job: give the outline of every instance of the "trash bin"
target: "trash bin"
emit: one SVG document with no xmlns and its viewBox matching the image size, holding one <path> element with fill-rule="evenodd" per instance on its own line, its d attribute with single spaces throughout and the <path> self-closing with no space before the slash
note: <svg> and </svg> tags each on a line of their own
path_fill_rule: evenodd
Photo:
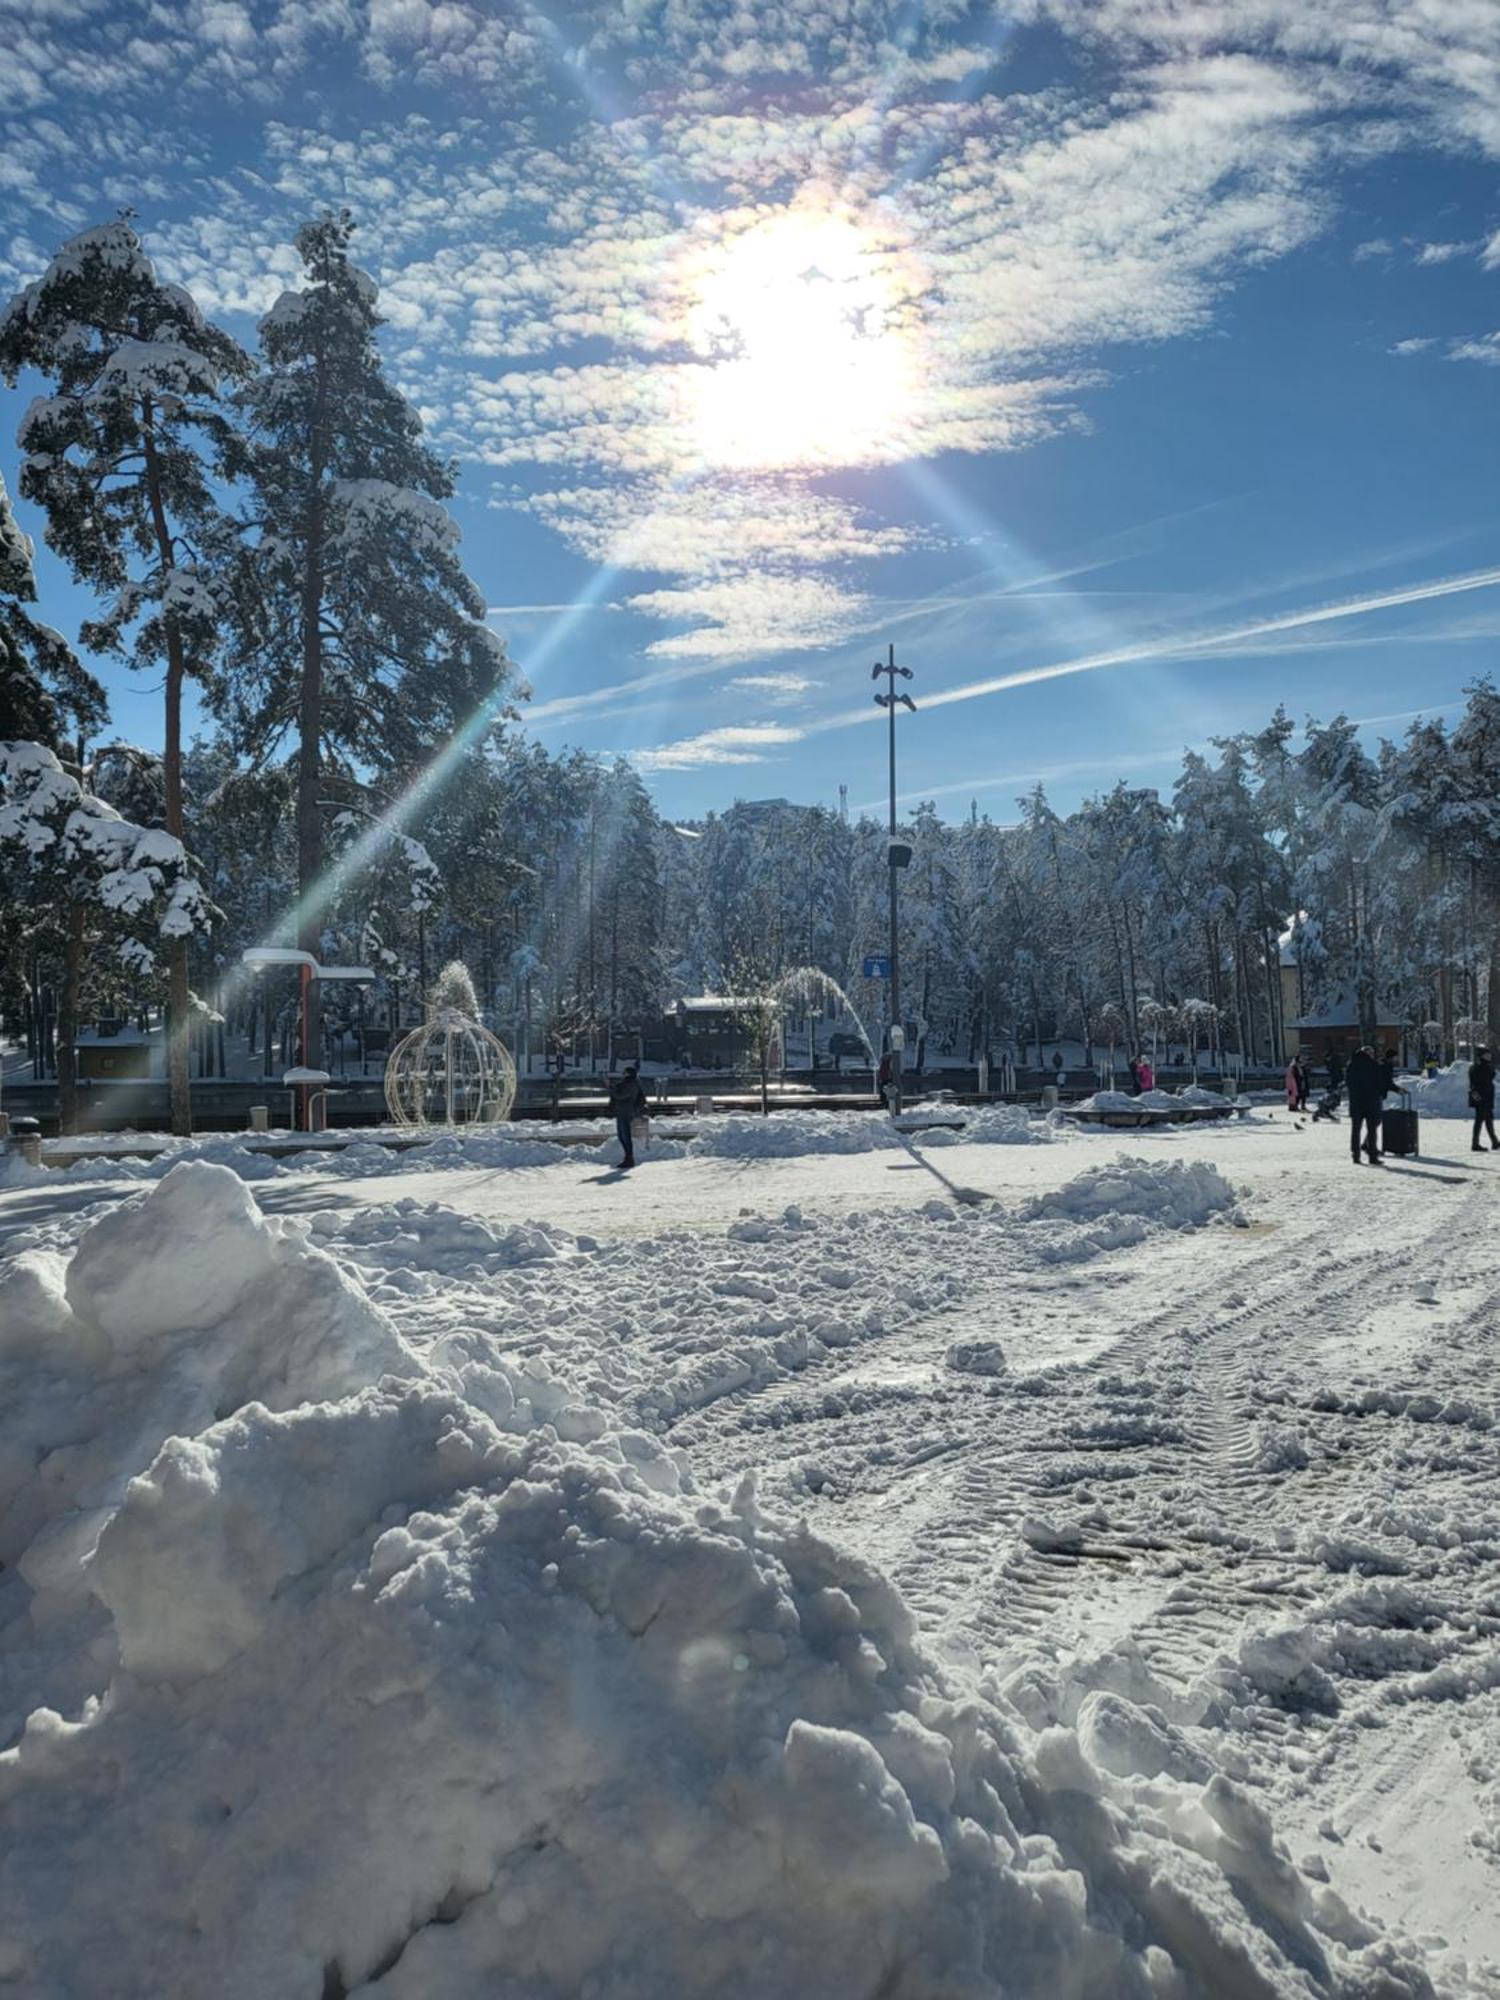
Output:
<svg viewBox="0 0 1500 2000">
<path fill-rule="evenodd" d="M 252 1105 L 249 1109 L 250 1131 L 257 1133 L 266 1133 L 269 1129 L 269 1107 L 265 1105 Z"/>
<path fill-rule="evenodd" d="M 20 1156 L 28 1165 L 41 1166 L 41 1124 L 35 1117 L 21 1116 L 10 1119 L 9 1149 Z"/>
<path fill-rule="evenodd" d="M 1048 1111 L 1056 1109 L 1059 1099 L 1058 1087 L 1054 1084 L 1047 1084 L 1042 1086 L 1041 1093 L 1041 1106 L 1044 1111 Z"/>
</svg>

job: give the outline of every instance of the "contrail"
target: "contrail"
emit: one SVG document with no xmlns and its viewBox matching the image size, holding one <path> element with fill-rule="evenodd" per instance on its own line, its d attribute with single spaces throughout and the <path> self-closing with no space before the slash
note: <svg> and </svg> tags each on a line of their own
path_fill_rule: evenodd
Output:
<svg viewBox="0 0 1500 2000">
<path fill-rule="evenodd" d="M 1217 632 L 1149 642 L 1114 649 L 1047 666 L 1026 669 L 928 694 L 922 705 L 927 708 L 968 700 L 1013 688 L 1113 666 L 1217 650 L 1265 636 L 1346 618 L 1352 618 L 1500 584 L 1500 567 L 1491 567 L 1358 599 L 1292 612 Z"/>
<path fill-rule="evenodd" d="M 1049 665 L 1022 669 L 955 687 L 930 691 L 921 699 L 924 710 L 970 700 L 1015 688 L 1111 667 L 1212 652 L 1266 636 L 1500 585 L 1500 567 L 1491 567 L 1339 603 L 1300 610 L 1218 631 L 1157 639 L 1097 652 Z M 861 708 L 844 711 L 806 724 L 809 735 L 879 718 L 874 710 Z"/>
</svg>

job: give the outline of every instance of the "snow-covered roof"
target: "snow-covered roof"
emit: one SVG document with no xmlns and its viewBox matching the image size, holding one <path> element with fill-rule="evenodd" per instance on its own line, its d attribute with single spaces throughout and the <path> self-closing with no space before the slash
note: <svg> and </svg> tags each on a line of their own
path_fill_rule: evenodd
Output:
<svg viewBox="0 0 1500 2000">
<path fill-rule="evenodd" d="M 255 969 L 273 966 L 306 966 L 317 972 L 319 963 L 312 954 L 297 949 L 270 947 L 252 947 L 241 952 L 242 963 Z"/>
<path fill-rule="evenodd" d="M 743 997 L 711 995 L 703 995 L 678 1000 L 677 1005 L 678 1012 L 740 1011 L 755 1007 L 757 1003 L 754 999 Z"/>
<path fill-rule="evenodd" d="M 1356 1004 L 1352 999 L 1341 997 L 1326 1006 L 1289 1021 L 1285 1025 L 1295 1029 L 1356 1029 L 1361 1025 Z M 1375 1026 L 1377 1030 L 1399 1031 L 1401 1024 L 1399 1014 L 1387 1006 L 1377 1006 Z"/>
</svg>

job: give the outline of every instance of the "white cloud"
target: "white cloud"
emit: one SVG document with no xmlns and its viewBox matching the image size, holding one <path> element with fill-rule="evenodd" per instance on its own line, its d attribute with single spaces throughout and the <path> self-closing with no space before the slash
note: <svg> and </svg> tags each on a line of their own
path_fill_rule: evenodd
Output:
<svg viewBox="0 0 1500 2000">
<path fill-rule="evenodd" d="M 1477 362 L 1491 366 L 1500 366 L 1500 330 L 1486 335 L 1454 341 L 1448 348 L 1448 358 L 1452 360 Z"/>
<path fill-rule="evenodd" d="M 1477 240 L 1462 241 L 1432 241 L 1419 244 L 1415 261 L 1421 266 L 1432 266 L 1445 264 L 1470 255 L 1482 248 Z"/>
<path fill-rule="evenodd" d="M 765 762 L 764 750 L 800 741 L 803 731 L 785 726 L 765 723 L 717 728 L 679 741 L 629 753 L 633 762 L 644 771 L 683 770 L 709 765 L 744 765 Z"/>
<path fill-rule="evenodd" d="M 744 675 L 733 678 L 728 685 L 732 688 L 746 690 L 761 696 L 776 706 L 799 706 L 804 697 L 821 684 L 803 675 L 787 672 Z"/>
<path fill-rule="evenodd" d="M 652 619 L 685 623 L 689 628 L 654 641 L 646 650 L 651 656 L 732 661 L 812 650 L 832 645 L 858 629 L 868 599 L 823 577 L 746 574 L 639 594 L 627 600 L 630 608 Z"/>
</svg>

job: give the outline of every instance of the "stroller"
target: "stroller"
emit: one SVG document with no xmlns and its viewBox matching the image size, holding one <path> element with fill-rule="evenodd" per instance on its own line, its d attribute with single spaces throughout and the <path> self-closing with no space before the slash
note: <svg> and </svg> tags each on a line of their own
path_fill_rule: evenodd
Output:
<svg viewBox="0 0 1500 2000">
<path fill-rule="evenodd" d="M 1339 1087 L 1330 1084 L 1316 1101 L 1312 1113 L 1312 1122 L 1330 1121 L 1337 1123 L 1342 1099 L 1342 1093 Z"/>
</svg>

